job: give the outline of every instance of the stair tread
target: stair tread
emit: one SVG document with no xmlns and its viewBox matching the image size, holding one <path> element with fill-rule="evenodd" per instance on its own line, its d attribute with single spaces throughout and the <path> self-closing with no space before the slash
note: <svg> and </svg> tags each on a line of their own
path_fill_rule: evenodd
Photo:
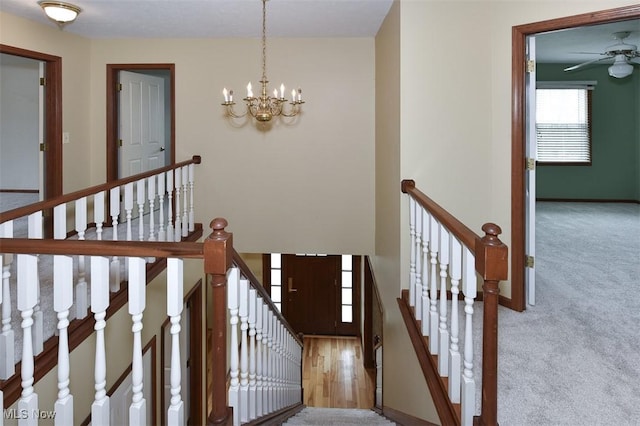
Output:
<svg viewBox="0 0 640 426">
<path fill-rule="evenodd" d="M 364 409 L 329 408 L 307 407 L 284 423 L 286 425 L 293 425 L 297 426 L 308 425 L 335 425 L 346 426 L 369 425 L 395 425 L 395 423 L 390 421 L 372 410 Z"/>
</svg>

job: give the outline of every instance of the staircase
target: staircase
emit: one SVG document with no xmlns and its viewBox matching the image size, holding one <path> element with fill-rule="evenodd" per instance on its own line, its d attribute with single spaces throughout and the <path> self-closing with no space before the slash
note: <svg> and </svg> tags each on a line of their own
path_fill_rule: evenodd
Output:
<svg viewBox="0 0 640 426">
<path fill-rule="evenodd" d="M 305 407 L 304 409 L 284 423 L 284 425 L 319 425 L 326 426 L 331 425 L 348 426 L 367 425 L 371 426 L 380 425 L 396 425 L 396 423 L 389 421 L 384 417 L 371 410 L 365 409 L 322 408 L 310 407 Z"/>
</svg>

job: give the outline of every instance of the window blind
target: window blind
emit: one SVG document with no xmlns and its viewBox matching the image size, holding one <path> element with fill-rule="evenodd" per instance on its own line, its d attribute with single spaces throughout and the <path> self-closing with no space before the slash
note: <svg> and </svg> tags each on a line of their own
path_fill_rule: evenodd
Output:
<svg viewBox="0 0 640 426">
<path fill-rule="evenodd" d="M 536 92 L 536 122 L 537 144 L 537 161 L 551 163 L 591 163 L 589 100 L 591 92 L 586 88 L 539 88 Z"/>
</svg>

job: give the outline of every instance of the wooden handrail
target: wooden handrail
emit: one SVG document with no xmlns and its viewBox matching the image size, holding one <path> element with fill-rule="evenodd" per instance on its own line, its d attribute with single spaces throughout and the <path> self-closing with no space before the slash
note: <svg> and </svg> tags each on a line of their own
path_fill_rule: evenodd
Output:
<svg viewBox="0 0 640 426">
<path fill-rule="evenodd" d="M 58 205 L 72 201 L 103 191 L 107 191 L 115 187 L 120 186 L 161 173 L 191 164 L 201 164 L 201 156 L 193 155 L 192 159 L 143 173 L 87 188 L 47 200 L 31 204 L 8 211 L 0 213 L 0 223 L 26 216 L 38 211 L 50 209 Z"/>
<path fill-rule="evenodd" d="M 480 237 L 474 232 L 421 191 L 415 187 L 415 181 L 411 180 L 403 180 L 401 185 L 402 192 L 412 196 L 415 201 L 427 210 L 442 224 L 464 245 L 471 250 L 475 249 L 475 240 Z"/>
<path fill-rule="evenodd" d="M 75 255 L 106 256 L 150 257 L 199 258 L 203 258 L 203 243 L 193 242 L 157 242 L 123 241 L 71 240 L 62 240 L 15 238 L 0 238 L 0 253 L 22 254 Z"/>
<path fill-rule="evenodd" d="M 269 305 L 271 310 L 278 319 L 288 330 L 301 347 L 304 343 L 298 338 L 297 333 L 284 317 L 275 305 L 269 294 L 264 288 L 262 284 L 255 276 L 246 263 L 235 249 L 234 250 L 233 261 L 245 277 L 250 281 L 251 285 L 258 293 L 262 297 L 265 304 Z"/>
</svg>

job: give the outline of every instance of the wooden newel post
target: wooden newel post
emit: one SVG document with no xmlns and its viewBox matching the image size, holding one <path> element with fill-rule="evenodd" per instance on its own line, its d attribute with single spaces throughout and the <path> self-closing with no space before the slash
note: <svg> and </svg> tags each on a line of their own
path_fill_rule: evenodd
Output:
<svg viewBox="0 0 640 426">
<path fill-rule="evenodd" d="M 212 233 L 204 240 L 204 268 L 210 284 L 212 298 L 212 343 L 212 359 L 208 360 L 212 370 L 212 397 L 213 405 L 212 412 L 208 420 L 208 424 L 230 424 L 233 418 L 231 410 L 227 405 L 227 361 L 227 290 L 226 286 L 227 272 L 233 263 L 233 253 L 232 234 L 225 231 L 228 222 L 223 218 L 216 218 L 211 223 Z"/>
<path fill-rule="evenodd" d="M 474 418 L 474 423 L 483 426 L 497 425 L 497 391 L 498 345 L 498 315 L 499 293 L 499 281 L 508 279 L 508 247 L 502 243 L 498 237 L 502 232 L 500 227 L 492 223 L 483 224 L 482 230 L 486 233 L 484 237 L 476 240 L 476 269 L 483 279 L 483 348 L 482 371 L 482 401 L 480 417 Z"/>
</svg>

